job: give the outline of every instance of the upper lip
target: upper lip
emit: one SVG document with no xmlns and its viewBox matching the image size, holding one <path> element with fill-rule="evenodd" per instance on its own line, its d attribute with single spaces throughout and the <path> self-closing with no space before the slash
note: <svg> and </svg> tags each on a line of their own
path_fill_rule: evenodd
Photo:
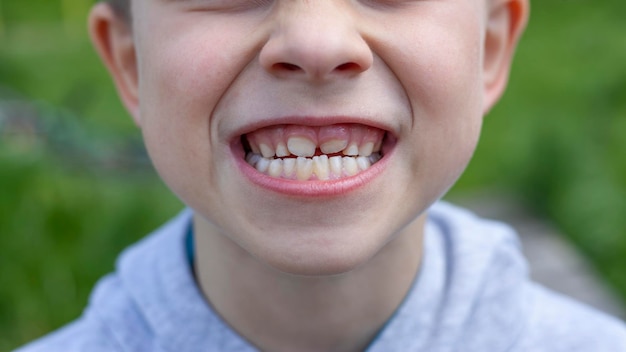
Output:
<svg viewBox="0 0 626 352">
<path fill-rule="evenodd" d="M 395 128 L 385 122 L 366 117 L 350 116 L 341 115 L 333 116 L 317 116 L 304 115 L 300 116 L 290 116 L 271 118 L 261 119 L 255 122 L 236 129 L 229 138 L 231 140 L 239 139 L 242 135 L 267 127 L 282 125 L 293 125 L 317 127 L 320 126 L 327 126 L 337 124 L 359 124 L 380 129 L 395 136 L 398 134 Z"/>
</svg>

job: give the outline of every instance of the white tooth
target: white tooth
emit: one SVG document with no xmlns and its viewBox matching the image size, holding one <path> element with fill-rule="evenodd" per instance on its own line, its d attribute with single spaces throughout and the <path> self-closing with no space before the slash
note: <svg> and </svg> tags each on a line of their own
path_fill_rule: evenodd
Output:
<svg viewBox="0 0 626 352">
<path fill-rule="evenodd" d="M 361 171 L 365 171 L 366 170 L 371 166 L 371 163 L 368 157 L 362 156 L 356 158 L 357 163 L 358 167 Z"/>
<path fill-rule="evenodd" d="M 258 146 L 259 145 L 257 145 L 253 143 L 249 143 L 249 145 L 253 153 L 258 154 L 260 154 L 260 150 Z"/>
<path fill-rule="evenodd" d="M 374 143 L 373 142 L 369 142 L 367 143 L 366 143 L 359 148 L 359 156 L 367 156 L 371 155 L 374 147 Z"/>
<path fill-rule="evenodd" d="M 296 159 L 294 158 L 286 158 L 284 159 L 283 160 L 283 169 L 284 175 L 288 178 L 293 178 L 293 177 L 295 173 L 296 163 Z"/>
<path fill-rule="evenodd" d="M 252 153 L 248 153 L 246 156 L 246 162 L 251 165 L 254 167 L 261 157 L 259 154 Z"/>
<path fill-rule="evenodd" d="M 313 169 L 313 160 L 302 157 L 298 157 L 296 161 L 296 175 L 297 179 L 302 181 L 307 180 L 311 177 Z"/>
<path fill-rule="evenodd" d="M 269 146 L 266 144 L 262 143 L 261 142 L 259 146 L 261 151 L 262 156 L 266 158 L 270 158 L 274 156 L 275 155 L 275 151 Z"/>
<path fill-rule="evenodd" d="M 346 175 L 351 176 L 355 175 L 359 172 L 358 167 L 356 160 L 356 158 L 350 157 L 343 157 L 343 168 L 346 174 Z"/>
<path fill-rule="evenodd" d="M 279 157 L 285 157 L 290 155 L 289 151 L 288 151 L 287 147 L 284 143 L 281 142 L 277 144 L 276 150 L 276 156 Z"/>
<path fill-rule="evenodd" d="M 256 165 L 256 169 L 261 172 L 264 173 L 266 172 L 269 167 L 270 163 L 270 160 L 265 158 L 260 158 Z"/>
<path fill-rule="evenodd" d="M 377 152 L 376 153 L 380 151 L 382 146 L 382 140 L 378 140 L 380 141 L 377 141 L 375 145 L 374 144 L 373 152 Z"/>
<path fill-rule="evenodd" d="M 290 153 L 300 157 L 310 157 L 314 155 L 316 147 L 315 143 L 304 137 L 293 136 L 288 139 L 287 146 Z"/>
<path fill-rule="evenodd" d="M 283 163 L 281 159 L 274 159 L 270 162 L 269 166 L 269 170 L 268 172 L 270 176 L 275 177 L 280 177 L 282 173 L 283 169 Z"/>
<path fill-rule="evenodd" d="M 349 141 L 345 140 L 334 139 L 324 143 L 320 146 L 320 150 L 325 154 L 330 154 L 337 153 L 345 149 Z"/>
<path fill-rule="evenodd" d="M 313 159 L 313 166 L 314 164 L 313 171 L 319 180 L 328 180 L 329 178 L 330 169 L 329 164 L 329 160 L 327 156 L 326 155 L 323 155 L 319 156 L 315 156 Z"/>
<path fill-rule="evenodd" d="M 340 156 L 335 156 L 330 158 L 329 157 L 330 165 L 330 170 L 334 178 L 340 178 L 342 175 L 342 157 Z"/>
<path fill-rule="evenodd" d="M 343 154 L 345 155 L 352 156 L 357 156 L 359 153 L 358 147 L 356 143 L 354 142 L 347 147 L 347 148 L 343 150 Z"/>
</svg>

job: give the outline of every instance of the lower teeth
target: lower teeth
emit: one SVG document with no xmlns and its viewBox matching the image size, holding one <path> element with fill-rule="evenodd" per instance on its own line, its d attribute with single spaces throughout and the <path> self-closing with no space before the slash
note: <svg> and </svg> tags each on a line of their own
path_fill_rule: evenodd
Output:
<svg viewBox="0 0 626 352">
<path fill-rule="evenodd" d="M 260 172 L 272 177 L 286 179 L 305 181 L 306 180 L 330 180 L 353 176 L 368 169 L 372 165 L 382 158 L 378 152 L 367 157 L 363 156 L 337 156 L 329 157 L 326 155 L 315 156 L 311 158 L 300 157 L 294 158 L 266 158 L 259 154 L 249 152 L 246 156 L 246 162 L 257 169 Z"/>
</svg>

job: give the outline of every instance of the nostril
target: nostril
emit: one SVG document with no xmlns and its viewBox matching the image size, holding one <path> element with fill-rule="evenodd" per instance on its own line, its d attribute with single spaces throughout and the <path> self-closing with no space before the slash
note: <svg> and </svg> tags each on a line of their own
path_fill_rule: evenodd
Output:
<svg viewBox="0 0 626 352">
<path fill-rule="evenodd" d="M 273 69 L 278 70 L 297 71 L 301 69 L 300 67 L 294 64 L 289 63 L 285 62 L 280 62 L 273 65 L 272 64 Z"/>
<path fill-rule="evenodd" d="M 357 70 L 359 69 L 359 65 L 355 63 L 351 62 L 347 62 L 349 63 L 345 63 L 338 66 L 336 68 L 337 71 L 346 71 Z"/>
</svg>

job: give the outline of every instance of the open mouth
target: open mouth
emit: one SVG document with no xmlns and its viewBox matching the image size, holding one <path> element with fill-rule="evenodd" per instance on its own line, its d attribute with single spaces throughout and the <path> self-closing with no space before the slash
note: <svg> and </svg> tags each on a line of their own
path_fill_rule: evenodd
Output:
<svg viewBox="0 0 626 352">
<path fill-rule="evenodd" d="M 263 128 L 246 134 L 241 137 L 241 141 L 244 148 L 246 162 L 259 172 L 274 178 L 290 180 L 306 181 L 319 180 L 317 181 L 336 180 L 354 176 L 368 169 L 383 157 L 383 147 L 387 135 L 385 131 L 377 128 L 360 124 L 335 124 L 327 126 L 280 125 Z"/>
</svg>

